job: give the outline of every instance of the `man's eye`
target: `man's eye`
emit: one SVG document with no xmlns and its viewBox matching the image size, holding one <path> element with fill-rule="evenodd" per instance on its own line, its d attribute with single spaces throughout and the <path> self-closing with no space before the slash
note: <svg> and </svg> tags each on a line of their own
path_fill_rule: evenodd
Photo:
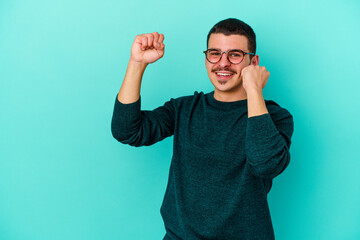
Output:
<svg viewBox="0 0 360 240">
<path fill-rule="evenodd" d="M 237 53 L 230 53 L 230 57 L 232 57 L 236 58 L 241 57 L 241 54 Z"/>
<path fill-rule="evenodd" d="M 210 52 L 211 57 L 212 56 L 217 56 L 221 54 L 218 52 Z"/>
</svg>

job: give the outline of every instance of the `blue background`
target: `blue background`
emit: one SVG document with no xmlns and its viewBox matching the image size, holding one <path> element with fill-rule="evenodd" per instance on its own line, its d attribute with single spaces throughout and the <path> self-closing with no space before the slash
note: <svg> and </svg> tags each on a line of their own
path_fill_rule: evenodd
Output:
<svg viewBox="0 0 360 240">
<path fill-rule="evenodd" d="M 160 207 L 166 186 L 172 150 L 172 137 L 151 147 L 133 148 L 119 143 L 111 136 L 110 125 L 114 101 L 124 76 L 132 42 L 136 34 L 157 31 L 165 34 L 166 49 L 164 58 L 149 67 L 144 75 L 142 91 L 143 109 L 153 109 L 173 97 L 192 94 L 195 90 L 207 92 L 214 90 L 205 71 L 203 51 L 206 47 L 206 34 L 216 22 L 229 17 L 236 17 L 250 24 L 256 32 L 260 65 L 265 65 L 271 74 L 264 94 L 266 99 L 273 99 L 292 113 L 296 122 L 291 149 L 292 158 L 288 169 L 276 179 L 269 195 L 270 208 L 277 239 L 360 239 L 360 149 L 359 106 L 360 3 L 356 0 L 324 1 L 303 0 L 299 1 L 276 0 L 268 1 L 173 1 L 89 1 L 1 0 L 0 5 L 0 240 L 25 240 L 162 239 L 165 232 L 160 213 Z"/>
</svg>

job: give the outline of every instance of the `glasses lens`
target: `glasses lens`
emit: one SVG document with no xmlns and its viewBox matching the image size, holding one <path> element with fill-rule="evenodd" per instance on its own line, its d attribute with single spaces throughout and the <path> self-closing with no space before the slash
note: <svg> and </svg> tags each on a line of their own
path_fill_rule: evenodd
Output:
<svg viewBox="0 0 360 240">
<path fill-rule="evenodd" d="M 206 56 L 207 56 L 207 60 L 212 63 L 216 63 L 220 60 L 221 54 L 221 52 L 217 50 L 208 50 Z"/>
<path fill-rule="evenodd" d="M 241 62 L 243 58 L 244 54 L 242 52 L 238 51 L 229 51 L 228 56 L 229 59 L 231 63 L 236 64 Z"/>
</svg>

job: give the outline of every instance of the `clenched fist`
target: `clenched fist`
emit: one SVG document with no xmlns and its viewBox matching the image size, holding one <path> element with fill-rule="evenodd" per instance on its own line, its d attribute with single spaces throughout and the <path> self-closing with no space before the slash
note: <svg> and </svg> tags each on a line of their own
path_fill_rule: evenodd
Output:
<svg viewBox="0 0 360 240">
<path fill-rule="evenodd" d="M 250 65 L 242 69 L 241 74 L 242 78 L 243 86 L 246 92 L 250 90 L 262 91 L 266 84 L 270 75 L 269 70 L 268 72 L 264 66 L 254 65 Z"/>
<path fill-rule="evenodd" d="M 152 63 L 163 57 L 164 53 L 164 50 L 165 46 L 163 42 L 164 38 L 164 35 L 156 32 L 152 33 L 138 35 L 136 36 L 131 49 L 131 57 L 130 59 L 136 62 L 143 63 L 147 64 Z"/>
</svg>

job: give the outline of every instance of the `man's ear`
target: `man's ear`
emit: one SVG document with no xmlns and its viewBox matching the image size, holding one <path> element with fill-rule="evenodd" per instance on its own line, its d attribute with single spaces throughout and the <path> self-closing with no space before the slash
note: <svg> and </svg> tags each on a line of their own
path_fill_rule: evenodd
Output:
<svg viewBox="0 0 360 240">
<path fill-rule="evenodd" d="M 259 65 L 259 57 L 260 56 L 256 55 L 252 57 L 251 61 L 251 65 Z"/>
</svg>

